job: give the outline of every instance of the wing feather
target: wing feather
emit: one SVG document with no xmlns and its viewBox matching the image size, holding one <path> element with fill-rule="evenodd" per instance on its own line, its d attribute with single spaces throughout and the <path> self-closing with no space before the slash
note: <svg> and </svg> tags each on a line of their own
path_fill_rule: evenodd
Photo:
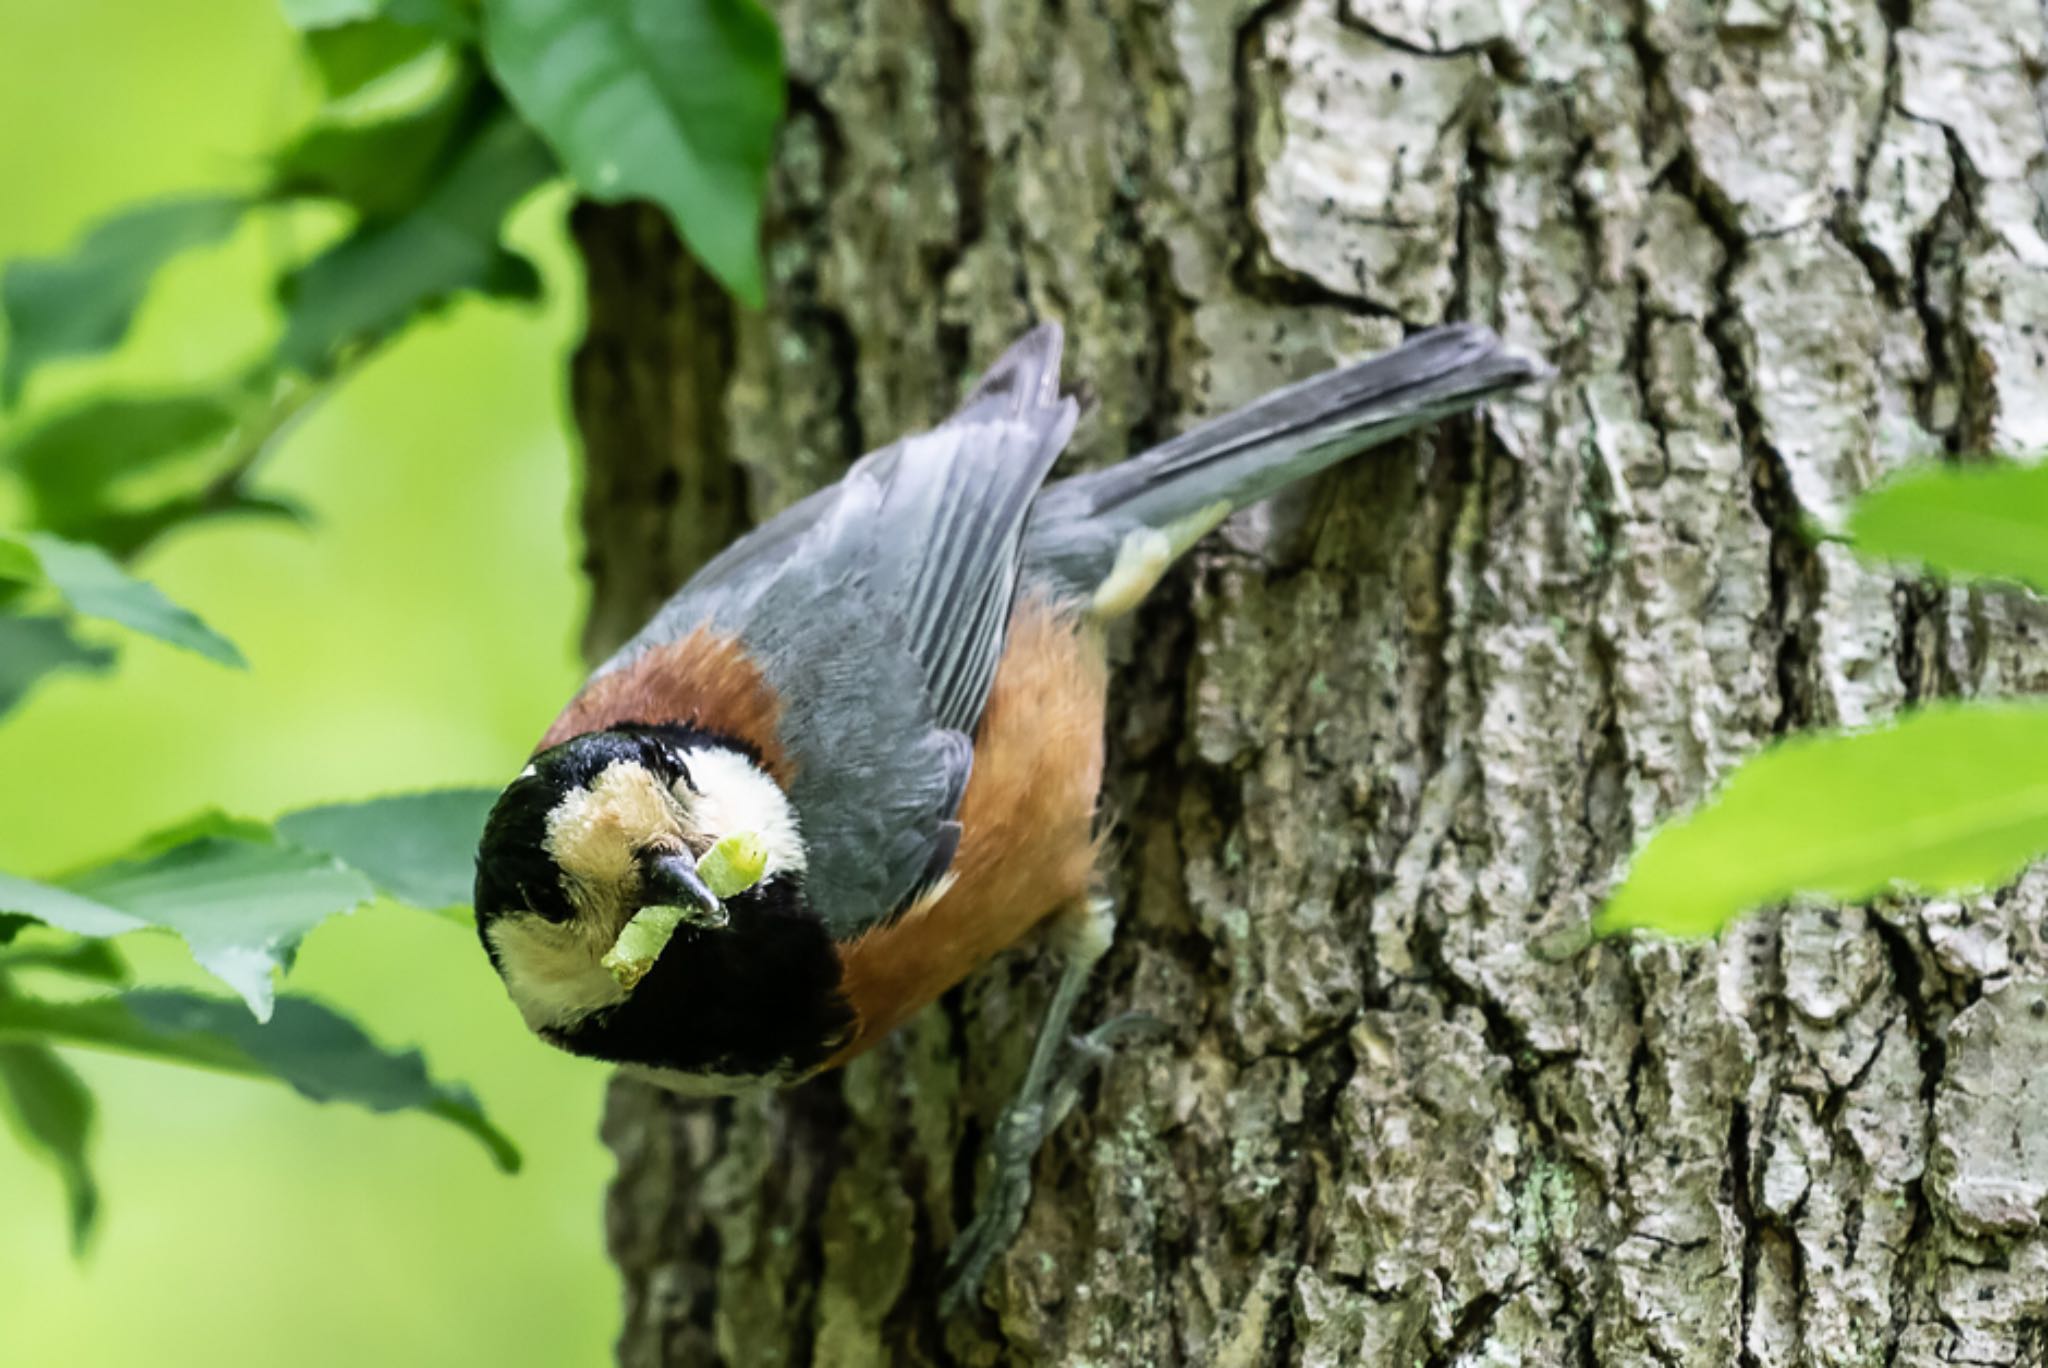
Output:
<svg viewBox="0 0 2048 1368">
<path fill-rule="evenodd" d="M 1031 505 L 1077 422 L 1077 406 L 1056 394 L 1062 334 L 1048 323 L 1015 344 L 943 424 L 864 457 L 839 484 L 813 495 L 742 539 L 710 562 L 600 673 L 706 624 L 733 633 L 782 699 L 781 743 L 796 772 L 789 788 L 808 847 L 811 902 L 836 936 L 849 937 L 886 919 L 943 875 L 960 835 L 954 818 L 972 768 L 972 740 L 1004 649 Z"/>
</svg>

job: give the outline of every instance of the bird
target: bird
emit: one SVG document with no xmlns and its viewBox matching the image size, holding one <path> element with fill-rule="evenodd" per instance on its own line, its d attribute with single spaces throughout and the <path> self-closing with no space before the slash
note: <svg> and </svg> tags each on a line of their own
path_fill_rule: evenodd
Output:
<svg viewBox="0 0 2048 1368">
<path fill-rule="evenodd" d="M 1045 927 L 1064 964 L 1016 1098 L 996 1128 L 990 1195 L 953 1247 L 948 1305 L 970 1294 L 1023 1219 L 1033 1155 L 1067 1073 L 1056 1064 L 1090 969 L 1110 945 L 1115 914 L 1099 883 L 1108 626 L 1143 601 L 1172 564 L 1229 515 L 1348 457 L 1540 377 L 1545 369 L 1475 323 L 1420 330 L 1389 352 L 1297 382 L 1107 468 L 1049 480 L 1081 414 L 1060 384 L 1063 331 L 1047 321 L 1012 345 L 943 421 L 862 457 L 841 478 L 746 533 L 702 566 L 577 692 L 489 812 L 477 854 L 474 906 L 481 942 L 526 1026 L 547 1043 L 692 1096 L 793 1084 L 851 1061 L 995 956 Z M 681 908 L 681 925 L 636 983 L 609 971 L 604 958 L 643 907 Z M 697 862 L 725 837 L 757 839 L 759 879 L 723 897 L 700 877 Z M 1120 1018 L 1072 1042 L 1082 1068 L 1137 1018 Z"/>
</svg>

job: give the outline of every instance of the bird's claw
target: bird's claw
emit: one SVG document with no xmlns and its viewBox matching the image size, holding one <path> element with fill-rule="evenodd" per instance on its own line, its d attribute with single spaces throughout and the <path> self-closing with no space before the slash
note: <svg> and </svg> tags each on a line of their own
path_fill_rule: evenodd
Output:
<svg viewBox="0 0 2048 1368">
<path fill-rule="evenodd" d="M 1120 1015 L 1069 1041 L 1073 1052 L 1058 1075 L 1036 1095 L 1021 1093 L 1006 1107 L 992 1134 L 990 1146 L 993 1169 L 988 1187 L 970 1223 L 960 1233 L 949 1252 L 940 1307 L 942 1316 L 951 1316 L 977 1292 L 991 1265 L 1015 1238 L 1027 1212 L 1032 1191 L 1032 1163 L 1046 1136 L 1071 1110 L 1087 1077 L 1113 1055 L 1115 1045 L 1129 1037 L 1165 1035 L 1167 1024 L 1148 1014 L 1134 1012 Z"/>
</svg>

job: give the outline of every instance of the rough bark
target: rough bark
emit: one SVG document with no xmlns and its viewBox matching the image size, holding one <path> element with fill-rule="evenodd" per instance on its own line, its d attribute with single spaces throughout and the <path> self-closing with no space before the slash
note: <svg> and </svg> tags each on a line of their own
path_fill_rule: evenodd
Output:
<svg viewBox="0 0 2048 1368">
<path fill-rule="evenodd" d="M 1588 913 L 1636 839 L 1778 731 L 1874 718 L 1928 696 L 2034 690 L 2048 680 L 2048 614 L 2029 600 L 1895 579 L 1801 533 L 1908 459 L 2048 445 L 2043 17 L 2034 0 L 1674 0 L 1630 10 L 1592 0 L 782 0 L 795 92 L 773 184 L 768 310 L 740 315 L 720 302 L 647 211 L 580 211 L 577 234 L 591 264 L 591 336 L 576 364 L 598 593 L 592 647 L 614 642 L 715 543 L 948 407 L 967 375 L 1036 316 L 1066 322 L 1070 381 L 1093 401 L 1072 459 L 1098 463 L 1265 389 L 1449 316 L 1485 319 L 1560 371 L 1548 393 L 1388 450 L 1232 527 L 1175 576 L 1122 640 L 1110 738 L 1120 939 L 1083 1012 L 1152 1011 L 1173 1037 L 1124 1051 L 1044 1147 L 1028 1222 L 977 1312 L 941 1323 L 933 1294 L 942 1251 L 972 1207 L 980 1142 L 1020 1072 L 1051 967 L 1027 950 L 992 967 L 844 1075 L 781 1097 L 692 1105 L 619 1083 L 603 1128 L 621 1163 L 608 1221 L 626 1287 L 624 1364 L 2043 1364 L 2048 1357 L 2048 874 L 1996 897 L 1765 914 L 1713 945 L 1608 944 L 1562 966 L 1532 956 L 1532 942 Z"/>
</svg>

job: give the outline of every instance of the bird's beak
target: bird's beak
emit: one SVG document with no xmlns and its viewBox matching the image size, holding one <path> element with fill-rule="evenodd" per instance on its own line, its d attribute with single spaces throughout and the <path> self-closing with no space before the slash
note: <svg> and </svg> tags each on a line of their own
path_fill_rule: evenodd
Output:
<svg viewBox="0 0 2048 1368">
<path fill-rule="evenodd" d="M 694 860 L 687 853 L 655 856 L 643 868 L 643 896 L 647 904 L 673 906 L 683 911 L 685 924 L 715 929 L 727 926 L 729 914 L 721 901 L 698 874 Z"/>
</svg>

